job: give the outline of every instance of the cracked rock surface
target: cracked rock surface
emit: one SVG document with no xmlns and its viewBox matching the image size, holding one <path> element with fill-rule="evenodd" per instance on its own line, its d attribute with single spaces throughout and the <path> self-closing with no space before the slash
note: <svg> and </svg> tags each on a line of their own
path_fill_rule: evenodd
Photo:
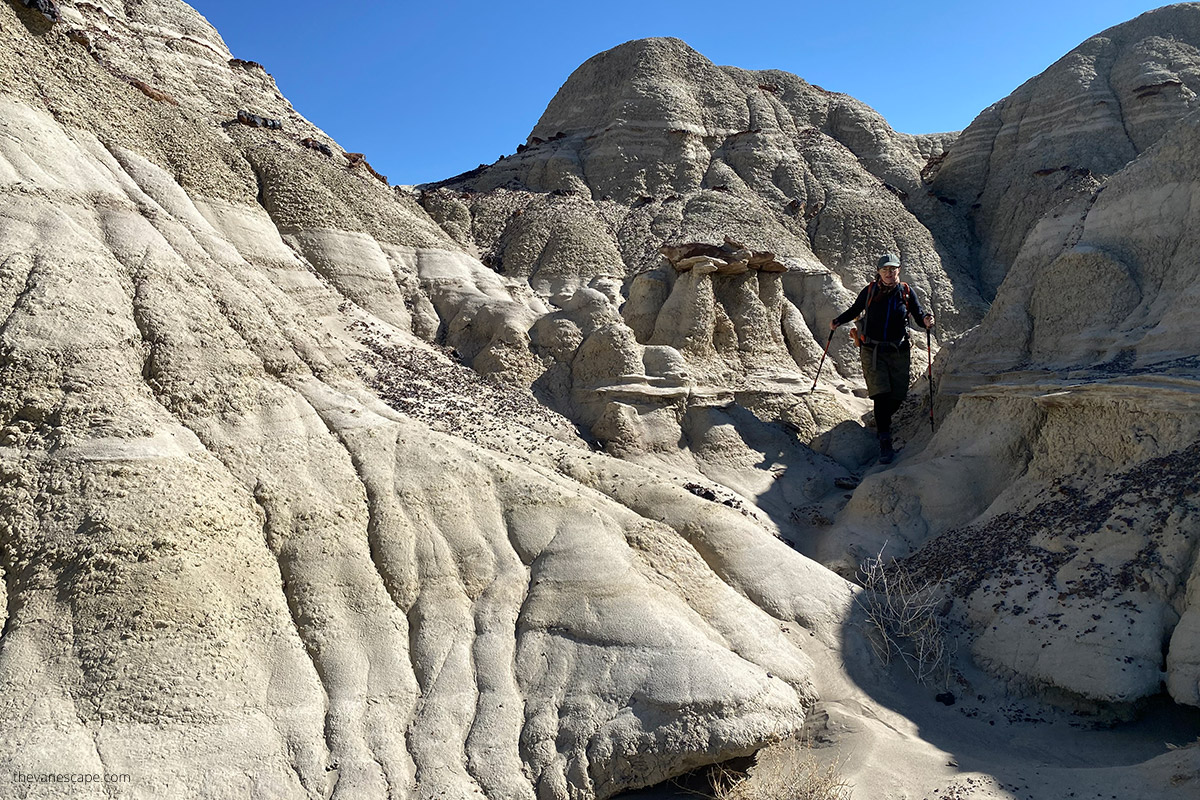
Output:
<svg viewBox="0 0 1200 800">
<path fill-rule="evenodd" d="M 684 488 L 685 481 L 594 452 L 571 422 L 537 402 L 527 388 L 546 371 L 529 346 L 529 327 L 550 312 L 541 296 L 482 265 L 405 193 L 395 192 L 290 108 L 260 66 L 234 59 L 202 17 L 181 3 L 59 3 L 62 22 L 48 28 L 21 4 L 0 4 L 0 477 L 0 572 L 3 576 L 0 670 L 0 755 L 15 771 L 136 774 L 142 796 L 243 797 L 604 797 L 796 734 L 815 698 L 810 655 L 780 632 L 783 621 L 813 631 L 812 647 L 830 647 L 850 590 L 844 581 L 788 549 L 769 517 L 705 499 Z M 236 124 L 242 109 L 280 126 Z M 581 301 L 573 325 L 600 326 Z M 646 360 L 666 371 L 672 356 L 658 352 Z"/>
<path fill-rule="evenodd" d="M 433 186 L 396 187 L 300 116 L 261 65 L 234 57 L 204 18 L 178 0 L 5 2 L 0 13 L 0 756 L 14 771 L 136 774 L 138 796 L 602 799 L 813 732 L 841 747 L 861 796 L 997 796 L 1008 789 L 948 760 L 939 720 L 881 699 L 894 676 L 868 662 L 846 575 L 880 549 L 947 590 L 947 617 L 965 637 L 958 679 L 1101 714 L 1132 715 L 1156 693 L 1200 707 L 1200 608 L 1195 243 L 1200 127 L 1194 108 L 1200 3 L 1162 8 L 1093 38 L 957 134 L 900 135 L 866 105 L 781 72 L 718 67 L 674 38 L 633 41 L 591 58 L 569 78 L 516 154 Z M 850 304 L 881 250 L 900 251 L 910 281 L 939 314 L 935 402 L 918 381 L 898 418 L 899 461 L 877 469 L 857 351 L 827 321 Z M 1163 755 L 1160 737 L 1102 776 L 1079 777 L 1067 751 L 1060 786 L 1129 786 L 1131 799 L 1192 796 L 1196 748 Z M 989 756 L 998 740 L 963 722 Z M 914 349 L 913 378 L 925 374 L 927 354 Z"/>
</svg>

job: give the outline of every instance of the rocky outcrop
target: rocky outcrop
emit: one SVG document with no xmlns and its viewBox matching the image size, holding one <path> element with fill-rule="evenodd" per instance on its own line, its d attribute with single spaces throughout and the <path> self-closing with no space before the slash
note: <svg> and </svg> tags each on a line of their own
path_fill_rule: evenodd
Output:
<svg viewBox="0 0 1200 800">
<path fill-rule="evenodd" d="M 1090 196 L 1104 181 L 1156 142 L 1172 124 L 1196 108 L 1200 79 L 1200 5 L 1180 3 L 1155 10 L 1092 37 L 1004 99 L 983 111 L 950 148 L 931 185 L 932 191 L 960 211 L 973 237 L 973 258 L 980 287 L 990 299 L 1016 260 L 1026 235 L 1050 209 L 1066 201 Z"/>
<path fill-rule="evenodd" d="M 1103 489 L 1087 488 L 1077 504 L 1088 509 L 1096 528 L 1070 523 L 1048 537 L 1045 547 L 1065 546 L 1074 556 L 1065 565 L 1045 564 L 1039 571 L 1043 580 L 1063 584 L 1065 574 L 1089 558 L 1116 572 L 1098 610 L 1109 625 L 1124 608 L 1144 616 L 1128 630 L 1141 644 L 1124 642 L 1121 652 L 1146 666 L 1138 690 L 1087 691 L 1074 680 L 1114 681 L 1120 687 L 1136 670 L 1110 665 L 1113 635 L 1092 649 L 1084 642 L 1055 642 L 1071 663 L 1096 665 L 1083 672 L 1013 666 L 1017 671 L 1053 674 L 1040 679 L 1089 696 L 1147 696 L 1159 690 L 1160 670 L 1165 670 L 1168 689 L 1178 701 L 1197 705 L 1200 670 L 1194 654 L 1197 609 L 1187 589 L 1200 542 L 1194 520 L 1195 490 L 1189 477 L 1200 426 L 1194 402 L 1199 366 L 1194 343 L 1199 340 L 1192 308 L 1197 301 L 1188 242 L 1199 221 L 1191 199 L 1200 188 L 1200 116 L 1194 113 L 1178 122 L 1138 159 L 1109 179 L 1095 197 L 1062 207 L 1031 232 L 983 327 L 954 356 L 950 367 L 960 381 L 984 365 L 991 371 L 1038 368 L 1036 401 L 1048 411 L 1044 429 L 1060 417 L 1072 434 L 1056 436 L 1057 466 L 1030 464 L 1030 471 L 1043 483 L 1058 478 L 1099 483 Z M 1040 498 L 1021 502 L 1021 509 L 1035 508 Z"/>
<path fill-rule="evenodd" d="M 1195 705 L 1200 701 L 1196 636 L 1197 498 L 1193 478 L 1200 424 L 1196 403 L 1199 372 L 1191 234 L 1199 224 L 1193 199 L 1200 187 L 1200 112 L 1192 112 L 1088 195 L 1065 202 L 1043 216 L 1027 235 L 983 323 L 948 351 L 941 384 L 945 397 L 940 431 L 921 455 L 900 469 L 864 482 L 839 521 L 859 533 L 883 518 L 864 538 L 889 541 L 930 576 L 948 581 L 972 638 L 974 657 L 1018 686 L 1072 705 L 1127 710 L 1164 689 L 1178 702 Z M 1129 24 L 1144 32 L 1147 16 Z M 1193 6 L 1168 12 L 1195 14 Z"/>
<path fill-rule="evenodd" d="M 291 109 L 261 65 L 234 58 L 204 19 L 178 2 L 1 4 L 0 90 L 0 752 L 15 771 L 135 772 L 145 795 L 603 798 L 800 733 L 824 683 L 855 659 L 850 584 L 779 541 L 782 534 L 837 567 L 886 543 L 921 574 L 946 582 L 975 660 L 1018 687 L 1079 706 L 1126 710 L 1164 686 L 1181 703 L 1200 704 L 1196 558 L 1194 301 L 1189 258 L 1197 167 L 1195 118 L 1174 112 L 1124 117 L 1137 158 L 1037 175 L 1070 180 L 1009 228 L 985 222 L 992 198 L 1019 187 L 979 176 L 970 137 L 898 135 L 864 105 L 782 73 L 717 67 L 676 39 L 634 41 L 591 59 L 566 83 L 518 154 L 435 187 L 395 188 Z M 848 305 L 881 249 L 901 251 L 912 283 L 953 333 L 971 328 L 1003 271 L 991 312 L 938 361 L 938 432 L 930 438 L 924 414 L 901 413 L 908 448 L 893 469 L 862 474 L 872 452 L 852 345 L 836 336 L 824 382 L 811 391 L 832 315 Z M 1188 87 L 1188 9 L 1170 8 L 1106 33 L 1116 80 L 1148 104 Z M 958 235 L 970 225 L 988 242 L 1018 243 L 1009 267 L 979 269 Z"/>
<path fill-rule="evenodd" d="M 665 242 L 702 241 L 717 233 L 777 255 L 779 260 L 820 267 L 854 290 L 872 274 L 877 253 L 890 249 L 904 256 L 908 279 L 936 305 L 949 331 L 963 331 L 978 320 L 984 308 L 953 247 L 939 247 L 921 220 L 945 217 L 920 176 L 927 161 L 942 156 L 953 135 L 914 137 L 895 133 L 878 114 L 853 98 L 823 90 L 787 73 L 717 67 L 676 38 L 632 41 L 590 59 L 567 79 L 520 151 L 491 165 L 426 189 L 427 204 L 445 204 L 445 189 L 455 189 L 467 216 L 474 220 L 472 240 L 489 263 L 508 274 L 539 274 L 566 241 L 591 244 L 572 248 L 576 268 L 586 276 L 611 275 L 627 278 L 659 266 L 659 246 Z M 548 233 L 532 240 L 524 235 L 530 213 Z M 798 307 L 806 305 L 792 286 L 791 298 Z M 825 320 L 808 320 L 814 331 L 824 327 Z"/>
<path fill-rule="evenodd" d="M 0 753 L 15 772 L 133 773 L 146 796 L 415 797 L 605 797 L 797 733 L 814 699 L 812 650 L 834 647 L 849 585 L 784 545 L 771 518 L 701 476 L 716 502 L 685 487 L 698 475 L 657 471 L 592 451 L 571 422 L 539 405 L 527 388 L 551 373 L 542 356 L 575 369 L 567 396 L 593 376 L 639 369 L 666 385 L 687 373 L 674 349 L 637 342 L 615 309 L 616 286 L 578 287 L 557 311 L 525 281 L 484 267 L 406 193 L 389 188 L 288 106 L 260 66 L 235 60 L 202 17 L 180 3 L 98 4 L 60 2 L 63 24 L 46 28 L 21 3 L 0 4 L 0 62 L 21 67 L 0 71 L 0 379 Z M 546 275 L 567 269 L 569 240 L 561 240 L 561 258 L 545 257 Z M 228 124 L 242 108 L 280 126 Z M 148 78 L 175 103 L 158 101 L 129 81 Z"/>
<path fill-rule="evenodd" d="M 570 76 L 519 152 L 470 173 L 418 190 L 417 199 L 450 237 L 500 275 L 527 283 L 552 309 L 554 319 L 538 326 L 534 346 L 546 371 L 532 380 L 540 396 L 623 457 L 680 458 L 690 410 L 730 404 L 735 394 L 767 425 L 786 426 L 808 445 L 864 411 L 853 390 L 862 377 L 857 351 L 843 335 L 831 346 L 829 376 L 840 389 L 819 399 L 806 395 L 828 336 L 828 321 L 850 305 L 883 248 L 901 251 L 912 286 L 937 308 L 949 331 L 962 331 L 978 320 L 983 306 L 969 279 L 957 279 L 957 251 L 940 248 L 919 218 L 943 219 L 942 204 L 929 197 L 920 171 L 953 141 L 953 134 L 915 137 L 894 133 L 875 112 L 849 97 L 825 91 L 787 73 L 719 68 L 677 39 L 651 39 L 627 43 L 591 59 Z M 733 241 L 762 260 L 717 257 L 713 262 L 672 250 L 679 245 Z M 854 445 L 842 456 L 846 466 L 858 466 L 866 451 Z M 738 463 L 748 461 L 755 449 L 744 442 Z M 659 363 L 670 363 L 669 374 L 654 374 Z M 790 526 L 790 507 L 778 521 Z M 690 469 L 696 450 L 684 451 Z"/>
</svg>

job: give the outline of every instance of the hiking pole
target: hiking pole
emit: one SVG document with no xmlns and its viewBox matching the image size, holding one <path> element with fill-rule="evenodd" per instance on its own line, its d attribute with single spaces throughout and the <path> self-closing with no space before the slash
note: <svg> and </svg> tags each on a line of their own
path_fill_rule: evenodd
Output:
<svg viewBox="0 0 1200 800">
<path fill-rule="evenodd" d="M 934 401 L 934 391 L 932 373 L 931 336 L 931 331 L 930 327 L 926 327 L 927 341 L 927 378 L 930 398 L 929 409 L 931 429 L 931 434 L 934 430 L 934 411 L 933 407 Z"/>
<path fill-rule="evenodd" d="M 821 370 L 834 334 L 834 330 L 830 330 L 829 336 L 827 342 L 819 367 L 810 392 L 815 391 Z"/>
</svg>

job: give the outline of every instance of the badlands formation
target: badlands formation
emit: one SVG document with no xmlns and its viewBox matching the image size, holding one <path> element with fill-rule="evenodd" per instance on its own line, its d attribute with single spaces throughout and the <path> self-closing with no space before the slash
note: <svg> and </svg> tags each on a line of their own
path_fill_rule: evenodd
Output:
<svg viewBox="0 0 1200 800">
<path fill-rule="evenodd" d="M 1200 4 L 1170 5 L 1095 36 L 985 112 L 961 134 L 900 135 L 866 105 L 781 72 L 717 67 L 676 39 L 633 41 L 590 59 L 569 78 L 516 154 L 432 186 L 396 187 L 295 112 L 261 65 L 234 57 L 201 15 L 177 0 L 5 0 L 0 7 L 0 699 L 0 797 L 605 798 L 761 751 L 751 783 L 796 739 L 841 768 L 857 797 L 1186 798 L 1199 792 L 1200 582 L 1197 234 L 1200 224 Z M 883 249 L 901 253 L 909 281 L 938 314 L 933 409 L 918 351 L 899 460 L 878 468 L 856 351 L 840 334 L 812 392 L 831 316 L 848 306 Z M 934 619 L 947 647 L 940 671 L 923 682 L 875 660 L 856 568 L 879 552 L 937 590 Z M 44 784 L 46 774 L 130 776 L 125 783 Z"/>
</svg>

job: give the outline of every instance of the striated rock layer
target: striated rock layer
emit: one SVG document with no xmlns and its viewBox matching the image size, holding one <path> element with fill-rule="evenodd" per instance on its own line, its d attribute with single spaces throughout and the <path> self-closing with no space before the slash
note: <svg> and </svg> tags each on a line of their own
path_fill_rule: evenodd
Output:
<svg viewBox="0 0 1200 800">
<path fill-rule="evenodd" d="M 554 307 L 554 323 L 540 323 L 531 342 L 547 370 L 531 382 L 540 399 L 586 427 L 609 451 L 648 464 L 667 464 L 711 477 L 754 500 L 772 505 L 771 493 L 788 495 L 770 511 L 787 529 L 794 505 L 811 501 L 833 487 L 827 477 L 804 490 L 776 492 L 769 470 L 747 470 L 766 450 L 786 453 L 777 467 L 812 456 L 792 451 L 795 430 L 804 444 L 837 456 L 843 467 L 858 467 L 871 452 L 870 438 L 844 434 L 837 449 L 821 438 L 864 414 L 858 353 L 844 334 L 831 343 L 826 375 L 840 391 L 808 394 L 828 339 L 828 320 L 850 305 L 884 249 L 901 253 L 907 267 L 906 278 L 937 311 L 949 332 L 961 332 L 980 320 L 984 302 L 960 263 L 965 251 L 940 246 L 921 220 L 951 226 L 960 224 L 927 190 L 921 171 L 955 139 L 953 134 L 913 137 L 893 132 L 879 115 L 855 99 L 823 90 L 787 73 L 718 67 L 676 38 L 631 41 L 590 59 L 567 79 L 518 153 L 415 193 L 421 204 L 454 240 L 499 274 L 521 280 Z M 718 246 L 727 239 L 772 257 L 773 268 L 672 267 L 661 249 L 702 244 Z M 720 456 L 694 435 L 712 426 L 711 409 L 734 398 L 754 416 L 733 435 L 741 455 Z M 924 354 L 914 361 L 914 377 L 925 370 Z"/>
<path fill-rule="evenodd" d="M 633 41 L 590 59 L 567 81 L 517 154 L 433 187 L 395 187 L 296 113 L 260 65 L 233 57 L 206 21 L 183 3 L 9 2 L 0 8 L 0 751 L 18 772 L 134 773 L 144 796 L 608 798 L 801 732 L 825 678 L 853 654 L 850 583 L 780 542 L 780 537 L 846 571 L 883 546 L 949 589 L 973 659 L 1020 690 L 1080 708 L 1127 711 L 1164 688 L 1180 703 L 1200 705 L 1196 498 L 1196 371 L 1193 264 L 1199 130 L 1191 110 L 1196 3 L 1166 8 L 1103 33 L 984 114 L 962 137 L 899 135 L 865 105 L 779 72 L 716 67 L 676 39 Z M 930 439 L 919 389 L 900 416 L 907 448 L 892 469 L 874 471 L 855 350 L 839 335 L 820 383 L 813 379 L 829 330 L 883 249 L 901 252 L 909 279 L 957 338 L 938 362 L 937 433 Z"/>
<path fill-rule="evenodd" d="M 187 5 L 166 1 L 134 4 L 58 3 L 59 22 L 19 3 L 0 3 L 0 562 L 3 581 L 0 689 L 0 754 L 14 772 L 131 773 L 141 797 L 605 797 L 796 733 L 815 698 L 810 655 L 783 631 L 802 628 L 805 648 L 829 647 L 850 594 L 847 584 L 778 541 L 778 528 L 761 511 L 705 499 L 681 478 L 594 453 L 569 421 L 539 405 L 525 387 L 546 371 L 529 344 L 533 325 L 618 324 L 605 295 L 556 317 L 528 285 L 485 268 L 413 202 L 295 113 L 260 66 L 232 58 L 216 33 Z M 482 379 L 431 341 L 451 343 L 482 372 L 509 376 L 509 388 Z M 637 355 L 658 374 L 671 371 L 672 355 L 646 347 Z M 566 334 L 543 342 L 562 349 Z"/>
<path fill-rule="evenodd" d="M 1026 235 L 1047 211 L 1067 200 L 1090 196 L 1104 181 L 1156 142 L 1173 124 L 1196 108 L 1200 79 L 1200 5 L 1183 3 L 1160 8 L 1091 37 L 1042 73 L 981 113 L 963 133 L 938 167 L 931 189 L 962 215 L 971 234 L 975 274 L 986 297 L 993 296 L 1017 256 Z"/>
<path fill-rule="evenodd" d="M 944 207 L 930 196 L 920 174 L 930 159 L 942 158 L 954 134 L 912 136 L 895 133 L 875 111 L 851 97 L 826 91 L 785 72 L 717 67 L 678 39 L 648 39 L 629 42 L 590 59 L 567 79 L 518 153 L 422 191 L 422 202 L 464 245 L 476 247 L 487 263 L 506 274 L 521 275 L 552 293 L 574 279 L 630 276 L 659 266 L 659 244 L 733 238 L 752 248 L 771 251 L 802 275 L 817 270 L 854 291 L 873 274 L 875 257 L 887 249 L 901 254 L 909 271 L 906 278 L 938 307 L 949 330 L 962 331 L 977 321 L 984 307 L 956 252 L 940 247 L 920 220 L 945 218 Z M 788 282 L 791 300 L 813 291 L 797 280 Z"/>
<path fill-rule="evenodd" d="M 1030 233 L 983 326 L 964 341 L 947 366 L 953 381 L 973 380 L 981 367 L 992 373 L 991 383 L 963 396 L 952 414 L 965 417 L 994 413 L 979 407 L 1005 404 L 1025 418 L 1033 436 L 1024 435 L 1022 467 L 1005 457 L 1011 475 L 1025 474 L 1000 497 L 981 525 L 994 530 L 1000 522 L 1027 535 L 1037 555 L 1021 563 L 1048 595 L 1026 606 L 1034 617 L 1057 614 L 1061 626 L 1049 625 L 1048 645 L 1035 659 L 997 640 L 1024 615 L 1006 614 L 1003 624 L 981 619 L 980 656 L 1035 681 L 1098 700 L 1137 700 L 1160 692 L 1164 675 L 1168 691 L 1178 702 L 1200 705 L 1200 661 L 1197 657 L 1196 554 L 1200 541 L 1196 484 L 1196 443 L 1200 436 L 1200 358 L 1194 310 L 1197 298 L 1190 252 L 1199 220 L 1193 199 L 1200 190 L 1200 115 L 1192 113 L 1176 124 L 1139 158 L 1108 179 L 1094 197 L 1061 206 Z M 974 605 L 993 604 L 998 585 L 972 595 Z"/>
</svg>

